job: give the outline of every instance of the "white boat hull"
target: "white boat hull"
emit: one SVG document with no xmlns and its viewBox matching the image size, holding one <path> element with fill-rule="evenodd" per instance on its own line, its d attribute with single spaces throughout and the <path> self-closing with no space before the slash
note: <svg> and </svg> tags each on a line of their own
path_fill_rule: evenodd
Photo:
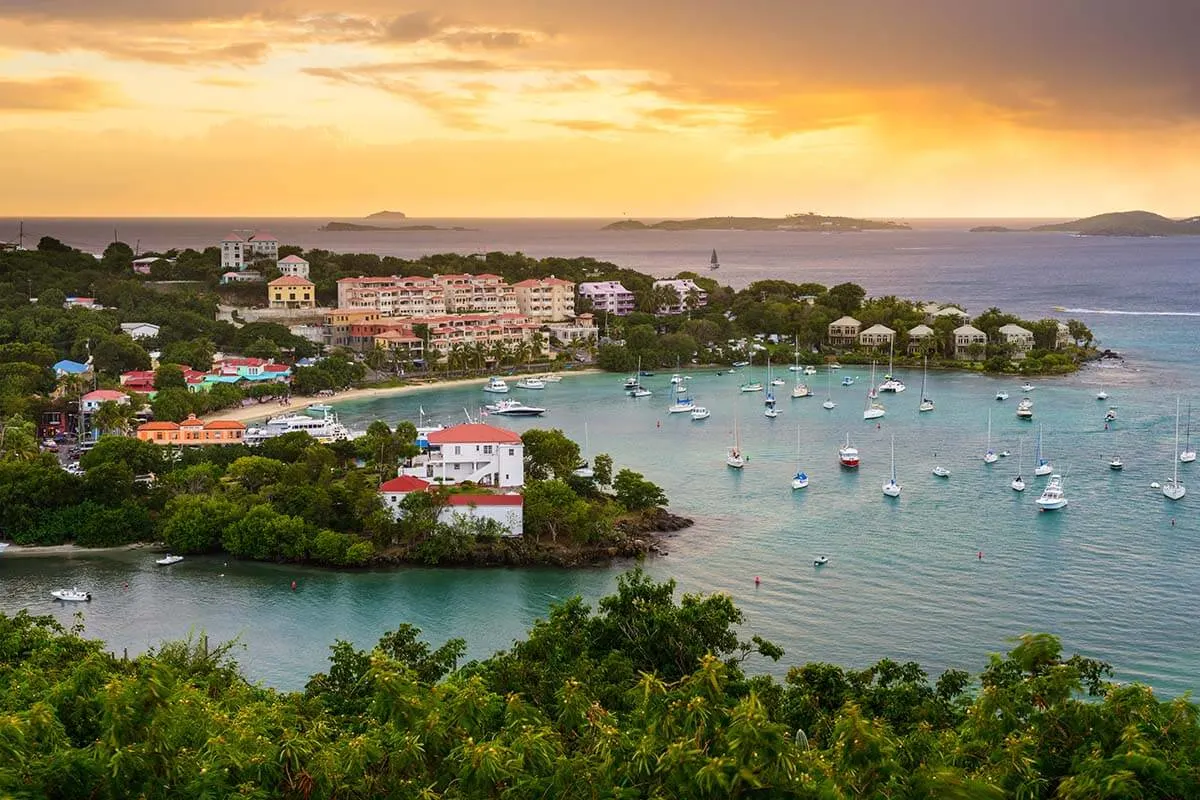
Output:
<svg viewBox="0 0 1200 800">
<path fill-rule="evenodd" d="M 994 453 L 988 453 L 983 456 L 984 463 L 989 464 L 995 463 L 998 459 L 998 456 Z"/>
<path fill-rule="evenodd" d="M 52 597 L 58 600 L 66 602 L 87 602 L 92 600 L 90 592 L 82 592 L 75 589 L 70 590 L 57 590 L 51 591 Z"/>
<path fill-rule="evenodd" d="M 883 485 L 882 490 L 884 495 L 890 497 L 899 497 L 901 493 L 901 485 L 890 482 Z"/>
<path fill-rule="evenodd" d="M 1162 493 L 1167 499 L 1174 500 L 1181 500 L 1186 494 L 1186 487 L 1181 483 L 1174 483 L 1169 481 L 1162 486 Z"/>
<path fill-rule="evenodd" d="M 827 410 L 833 410 L 837 406 L 836 402 L 830 401 L 832 400 L 828 400 L 823 402 L 822 407 Z"/>
<path fill-rule="evenodd" d="M 706 410 L 700 411 L 693 410 L 691 413 L 691 419 L 697 421 L 703 420 L 709 418 L 710 412 Z"/>
<path fill-rule="evenodd" d="M 792 490 L 798 490 L 806 488 L 809 484 L 808 479 L 793 479 L 791 484 Z"/>
<path fill-rule="evenodd" d="M 1036 477 L 1043 477 L 1049 475 L 1054 471 L 1051 465 L 1047 464 L 1045 465 L 1041 465 L 1035 468 L 1034 473 Z"/>
<path fill-rule="evenodd" d="M 1196 451 L 1185 451 L 1180 454 L 1180 461 L 1183 463 L 1188 463 L 1196 461 Z"/>
<path fill-rule="evenodd" d="M 874 408 L 872 409 L 868 409 L 863 412 L 863 416 L 864 420 L 877 419 L 885 416 L 886 410 Z"/>
<path fill-rule="evenodd" d="M 930 412 L 934 410 L 934 404 L 931 402 L 922 402 L 919 406 L 918 410 L 923 413 L 926 412 Z"/>
<path fill-rule="evenodd" d="M 1061 498 L 1050 500 L 1044 500 L 1040 498 L 1035 502 L 1041 511 L 1046 511 L 1058 510 L 1067 506 L 1068 502 L 1066 498 Z"/>
<path fill-rule="evenodd" d="M 1016 479 L 1011 482 L 1010 485 L 1013 491 L 1019 492 L 1023 492 L 1025 490 L 1026 486 L 1023 480 Z"/>
</svg>

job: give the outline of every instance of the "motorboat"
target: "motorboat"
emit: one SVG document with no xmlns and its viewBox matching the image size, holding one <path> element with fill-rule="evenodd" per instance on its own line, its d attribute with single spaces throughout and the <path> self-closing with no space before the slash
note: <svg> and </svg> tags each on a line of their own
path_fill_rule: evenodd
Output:
<svg viewBox="0 0 1200 800">
<path fill-rule="evenodd" d="M 1042 477 L 1051 474 L 1053 470 L 1052 466 L 1048 460 L 1043 457 L 1042 442 L 1042 428 L 1039 426 L 1036 455 L 1036 463 L 1034 473 L 1036 477 Z"/>
<path fill-rule="evenodd" d="M 169 566 L 181 562 L 185 558 L 183 556 L 173 555 L 169 554 L 161 558 L 155 560 L 155 564 L 162 566 Z"/>
<path fill-rule="evenodd" d="M 830 398 L 828 398 L 822 403 L 822 407 L 827 410 L 833 410 L 838 404 Z"/>
<path fill-rule="evenodd" d="M 547 374 L 540 376 L 540 380 L 544 383 L 557 383 L 562 381 L 562 376 L 555 374 Z"/>
<path fill-rule="evenodd" d="M 516 388 L 520 389 L 535 390 L 542 390 L 546 388 L 545 382 L 541 379 L 536 377 L 527 377 L 519 380 L 516 384 Z"/>
<path fill-rule="evenodd" d="M 681 413 L 690 413 L 695 406 L 694 401 L 689 397 L 676 398 L 674 403 L 668 407 L 668 413 L 672 414 Z"/>
<path fill-rule="evenodd" d="M 1150 483 L 1150 488 L 1153 490 L 1157 490 L 1161 489 L 1161 484 L 1155 480 Z"/>
<path fill-rule="evenodd" d="M 777 418 L 780 414 L 779 410 L 773 406 L 768 406 L 764 411 L 764 416 L 770 419 Z"/>
<path fill-rule="evenodd" d="M 830 364 L 828 368 L 832 370 L 838 370 L 842 369 L 842 367 L 839 363 L 835 362 L 831 364 Z"/>
<path fill-rule="evenodd" d="M 749 366 L 750 361 L 736 361 L 732 363 L 732 367 L 737 368 L 741 368 Z"/>
<path fill-rule="evenodd" d="M 811 376 L 816 374 L 817 370 L 814 366 L 810 365 L 806 365 L 803 369 L 803 374 Z"/>
<path fill-rule="evenodd" d="M 931 471 L 934 476 L 942 478 L 948 478 L 950 475 L 950 471 L 946 468 L 940 465 L 935 465 Z"/>
<path fill-rule="evenodd" d="M 321 443 L 350 440 L 360 434 L 353 434 L 339 421 L 335 412 L 329 411 L 318 419 L 304 414 L 291 413 L 269 418 L 264 425 L 247 428 L 242 441 L 247 445 L 256 445 L 274 437 L 290 433 L 305 432 Z"/>
<path fill-rule="evenodd" d="M 1114 456 L 1109 463 L 1110 470 L 1117 471 L 1121 471 L 1123 468 L 1123 463 L 1119 456 Z"/>
<path fill-rule="evenodd" d="M 1117 411 L 1115 407 L 1111 407 L 1107 410 L 1104 418 L 1105 422 L 1112 422 L 1116 421 L 1117 417 Z"/>
<path fill-rule="evenodd" d="M 490 404 L 485 407 L 490 414 L 498 416 L 523 417 L 536 417 L 545 414 L 548 409 L 528 405 L 512 399 L 504 399 L 494 404 Z"/>
<path fill-rule="evenodd" d="M 1011 455 L 1010 451 L 1006 450 L 1001 450 L 998 455 L 1002 458 L 1006 458 L 1010 456 Z"/>
<path fill-rule="evenodd" d="M 846 387 L 854 385 L 855 381 L 855 376 L 844 376 L 841 381 L 841 385 Z"/>
<path fill-rule="evenodd" d="M 1033 415 L 1033 403 L 1031 399 L 1025 396 L 1018 404 L 1016 411 L 1016 416 L 1021 419 L 1032 419 Z"/>
<path fill-rule="evenodd" d="M 814 567 L 824 566 L 829 563 L 829 559 L 825 556 L 819 556 L 813 560 Z"/>
<path fill-rule="evenodd" d="M 1164 482 L 1161 489 L 1163 495 L 1168 499 L 1175 501 L 1182 499 L 1186 494 L 1186 487 L 1180 482 L 1178 472 L 1180 460 L 1177 455 L 1179 448 L 1179 426 L 1180 404 L 1177 398 L 1177 408 L 1173 456 L 1172 460 L 1174 471 L 1172 478 Z"/>
<path fill-rule="evenodd" d="M 1005 401 L 1009 398 L 1009 394 L 1002 390 L 996 392 L 995 399 L 998 401 Z"/>
<path fill-rule="evenodd" d="M 635 375 L 627 378 L 624 382 L 623 388 L 627 391 L 639 387 L 639 378 Z"/>
<path fill-rule="evenodd" d="M 1034 391 L 1036 387 L 1029 383 L 1024 383 L 1021 387 L 1021 391 L 1026 393 Z"/>
<path fill-rule="evenodd" d="M 895 438 L 893 434 L 891 441 L 891 477 L 882 487 L 883 494 L 888 497 L 899 497 L 902 489 L 901 485 L 897 482 L 895 465 L 894 442 Z"/>
<path fill-rule="evenodd" d="M 509 388 L 506 382 L 501 378 L 493 376 L 488 381 L 483 388 L 484 392 L 504 394 L 509 392 Z"/>
<path fill-rule="evenodd" d="M 810 396 L 811 392 L 808 386 L 803 383 L 798 383 L 791 389 L 791 398 L 802 398 Z"/>
<path fill-rule="evenodd" d="M 781 378 L 774 378 L 770 383 L 771 386 L 782 386 L 786 384 L 785 380 Z"/>
<path fill-rule="evenodd" d="M 706 407 L 700 406 L 693 406 L 690 411 L 691 419 L 697 421 L 706 419 L 710 416 L 710 412 Z"/>
<path fill-rule="evenodd" d="M 846 468 L 855 468 L 859 467 L 860 462 L 858 450 L 850 444 L 849 435 L 847 434 L 845 445 L 839 448 L 838 453 L 838 457 L 840 465 Z"/>
<path fill-rule="evenodd" d="M 92 597 L 91 593 L 86 591 L 81 591 L 76 587 L 69 589 L 54 590 L 50 592 L 53 598 L 65 602 L 86 602 L 91 601 Z"/>
<path fill-rule="evenodd" d="M 683 383 L 683 377 L 678 373 L 674 373 L 670 379 L 671 384 L 675 385 Z"/>
<path fill-rule="evenodd" d="M 1068 502 L 1063 490 L 1063 479 L 1061 475 L 1053 474 L 1041 495 L 1035 502 L 1039 509 L 1043 511 L 1057 510 L 1066 507 Z"/>
<path fill-rule="evenodd" d="M 1096 394 L 1096 399 L 1099 401 L 1103 401 L 1108 399 L 1109 395 L 1106 391 L 1102 390 Z"/>
</svg>

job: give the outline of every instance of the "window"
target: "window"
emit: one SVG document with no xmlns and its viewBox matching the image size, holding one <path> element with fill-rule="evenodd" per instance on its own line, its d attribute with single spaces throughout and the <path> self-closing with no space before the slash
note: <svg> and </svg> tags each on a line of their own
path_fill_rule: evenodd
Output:
<svg viewBox="0 0 1200 800">
<path fill-rule="evenodd" d="M 456 455 L 460 455 L 461 453 L 461 447 L 456 445 L 454 448 L 454 454 Z"/>
<path fill-rule="evenodd" d="M 495 448 L 491 445 L 484 445 L 483 450 L 484 454 L 492 454 Z"/>
<path fill-rule="evenodd" d="M 508 455 L 510 456 L 514 456 L 515 452 L 514 448 L 509 448 L 508 451 Z"/>
</svg>

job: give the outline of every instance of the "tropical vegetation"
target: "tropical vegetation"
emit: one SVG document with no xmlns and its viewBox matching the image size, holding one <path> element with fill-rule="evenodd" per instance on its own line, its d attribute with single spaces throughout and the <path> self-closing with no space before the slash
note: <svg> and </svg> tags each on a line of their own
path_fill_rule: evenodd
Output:
<svg viewBox="0 0 1200 800">
<path fill-rule="evenodd" d="M 592 610 L 577 597 L 557 606 L 520 641 L 487 659 L 461 664 L 465 642 L 454 638 L 434 648 L 403 623 L 367 651 L 340 640 L 331 647 L 328 668 L 291 693 L 247 682 L 234 659 L 235 643 L 210 647 L 205 637 L 163 644 L 138 657 L 122 658 L 48 617 L 0 615 L 0 796 L 19 798 L 375 798 L 469 799 L 798 798 L 1001 798 L 1078 800 L 1200 797 L 1200 729 L 1191 699 L 1160 700 L 1145 685 L 1113 683 L 1108 664 L 1081 655 L 1065 657 L 1055 636 L 1021 635 L 1006 654 L 995 654 L 976 676 L 951 668 L 933 680 L 918 664 L 885 658 L 861 670 L 817 661 L 793 665 L 782 681 L 758 671 L 785 654 L 768 641 L 738 633 L 746 618 L 726 595 L 674 597 L 674 583 L 656 583 L 635 570 Z"/>
</svg>

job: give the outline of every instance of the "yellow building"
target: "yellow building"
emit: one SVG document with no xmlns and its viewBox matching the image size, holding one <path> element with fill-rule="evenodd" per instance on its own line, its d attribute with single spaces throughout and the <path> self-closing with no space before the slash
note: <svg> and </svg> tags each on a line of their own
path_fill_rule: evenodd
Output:
<svg viewBox="0 0 1200 800">
<path fill-rule="evenodd" d="M 285 275 L 272 281 L 268 285 L 269 307 L 273 309 L 296 309 L 315 308 L 316 304 L 315 295 L 315 284 L 307 279 L 294 275 Z"/>
</svg>

